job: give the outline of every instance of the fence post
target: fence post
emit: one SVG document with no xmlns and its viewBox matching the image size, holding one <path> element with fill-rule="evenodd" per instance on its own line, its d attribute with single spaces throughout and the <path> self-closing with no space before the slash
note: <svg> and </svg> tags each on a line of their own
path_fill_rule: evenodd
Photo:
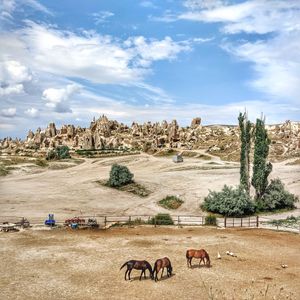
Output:
<svg viewBox="0 0 300 300">
<path fill-rule="evenodd" d="M 204 225 L 203 216 L 201 216 L 201 221 L 202 225 Z"/>
<path fill-rule="evenodd" d="M 154 227 L 156 227 L 156 217 L 154 215 Z"/>
<path fill-rule="evenodd" d="M 250 227 L 251 227 L 250 224 L 250 216 L 248 220 L 249 226 Z"/>
<path fill-rule="evenodd" d="M 180 218 L 179 214 L 177 218 L 178 228 L 180 227 Z"/>
<path fill-rule="evenodd" d="M 259 227 L 259 216 L 256 216 L 256 227 Z"/>
<path fill-rule="evenodd" d="M 104 227 L 106 230 L 107 221 L 107 217 L 105 215 L 104 220 Z"/>
<path fill-rule="evenodd" d="M 128 227 L 131 227 L 131 216 L 129 216 L 128 225 Z"/>
<path fill-rule="evenodd" d="M 226 225 L 227 221 L 227 219 L 228 218 L 224 217 L 224 225 L 225 229 L 226 227 L 227 223 Z"/>
<path fill-rule="evenodd" d="M 241 218 L 241 227 L 243 227 L 243 218 Z"/>
</svg>

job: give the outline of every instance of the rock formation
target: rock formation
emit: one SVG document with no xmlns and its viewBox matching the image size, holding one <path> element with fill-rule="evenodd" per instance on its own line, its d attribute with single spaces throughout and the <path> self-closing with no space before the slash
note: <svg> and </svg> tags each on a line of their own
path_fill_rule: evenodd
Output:
<svg viewBox="0 0 300 300">
<path fill-rule="evenodd" d="M 66 145 L 73 150 L 82 149 L 113 149 L 125 147 L 154 152 L 164 148 L 190 149 L 204 149 L 213 154 L 229 160 L 239 160 L 239 130 L 237 126 L 227 126 L 223 125 L 201 126 L 201 118 L 194 118 L 191 123 L 191 127 L 180 127 L 175 119 L 169 124 L 166 120 L 161 123 L 155 123 L 147 122 L 143 124 L 139 124 L 135 122 L 130 126 L 110 120 L 104 114 L 98 120 L 94 119 L 88 128 L 75 127 L 74 125 L 64 125 L 58 130 L 54 123 L 50 123 L 45 130 L 37 129 L 35 133 L 29 130 L 26 140 L 13 140 L 7 137 L 0 141 L 0 149 L 2 153 L 13 153 L 32 150 L 36 151 L 45 152 L 52 148 L 62 145 Z M 284 124 L 268 125 L 267 128 L 271 140 L 270 155 L 275 159 L 281 159 L 298 156 L 300 155 L 300 123 L 296 122 L 286 121 Z"/>
</svg>

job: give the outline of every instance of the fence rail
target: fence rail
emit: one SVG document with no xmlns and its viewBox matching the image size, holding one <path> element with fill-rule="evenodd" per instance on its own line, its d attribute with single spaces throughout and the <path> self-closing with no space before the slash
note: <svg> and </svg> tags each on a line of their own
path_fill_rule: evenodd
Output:
<svg viewBox="0 0 300 300">
<path fill-rule="evenodd" d="M 156 221 L 155 215 L 107 215 L 95 214 L 93 215 L 83 215 L 71 216 L 64 219 L 60 218 L 55 218 L 57 224 L 65 224 L 65 219 L 79 217 L 78 218 L 87 220 L 90 219 L 96 219 L 100 227 L 107 228 L 113 225 L 122 225 L 145 224 L 160 225 Z M 205 215 L 170 215 L 174 226 L 201 226 L 205 225 Z M 254 218 L 217 218 L 217 226 L 222 227 L 256 227 L 253 225 L 257 225 L 257 221 L 256 217 Z M 25 217 L 11 216 L 0 216 L 0 224 L 5 222 L 16 223 L 23 219 Z M 33 217 L 27 218 L 32 225 L 42 225 L 47 218 Z"/>
<path fill-rule="evenodd" d="M 85 224 L 87 224 L 89 219 L 95 219 L 100 228 L 105 229 L 115 226 L 121 226 L 128 225 L 129 227 L 133 225 L 149 225 L 156 226 L 160 225 L 156 220 L 155 215 L 109 215 L 95 214 L 93 215 L 83 215 L 71 216 L 67 218 L 55 218 L 56 224 L 61 225 L 65 224 L 66 219 L 78 218 L 86 220 Z M 278 225 L 270 223 L 272 219 L 264 217 L 253 216 L 251 217 L 245 217 L 241 218 L 231 217 L 220 217 L 216 218 L 216 226 L 224 228 L 265 228 L 281 230 L 288 230 L 300 233 L 300 224 L 294 226 L 282 225 Z M 183 226 L 201 226 L 205 225 L 205 215 L 170 215 L 174 226 L 182 227 Z M 9 223 L 20 224 L 25 217 L 13 216 L 0 216 L 0 224 Z M 44 223 L 47 218 L 33 217 L 26 217 L 31 225 L 44 225 Z"/>
</svg>

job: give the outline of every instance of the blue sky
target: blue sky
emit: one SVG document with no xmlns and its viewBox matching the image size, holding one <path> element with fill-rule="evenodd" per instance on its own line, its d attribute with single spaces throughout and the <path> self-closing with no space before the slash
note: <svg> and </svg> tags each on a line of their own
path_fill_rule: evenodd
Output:
<svg viewBox="0 0 300 300">
<path fill-rule="evenodd" d="M 252 121 L 263 112 L 267 115 L 267 123 L 279 123 L 288 119 L 296 121 L 300 120 L 300 1 L 255 0 L 241 1 L 203 0 L 129 0 L 77 1 L 0 0 L 0 138 L 8 135 L 24 137 L 29 129 L 44 128 L 50 122 L 55 122 L 59 127 L 63 124 L 73 124 L 87 127 L 93 116 L 105 114 L 110 118 L 126 123 L 177 119 L 182 126 L 189 125 L 192 117 L 201 117 L 204 124 L 236 124 L 238 112 L 246 108 Z"/>
</svg>

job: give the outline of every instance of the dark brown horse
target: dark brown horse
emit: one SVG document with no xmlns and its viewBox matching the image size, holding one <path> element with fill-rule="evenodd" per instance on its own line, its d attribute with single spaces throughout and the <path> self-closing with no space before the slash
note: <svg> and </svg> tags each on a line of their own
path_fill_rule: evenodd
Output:
<svg viewBox="0 0 300 300">
<path fill-rule="evenodd" d="M 140 261 L 135 260 L 132 260 L 125 262 L 120 269 L 120 271 L 123 267 L 127 266 L 127 269 L 125 273 L 125 281 L 128 273 L 128 278 L 130 281 L 130 276 L 132 269 L 141 270 L 142 270 L 139 280 L 141 280 L 143 274 L 144 274 L 144 278 L 146 278 L 146 273 L 145 273 L 147 269 L 149 270 L 151 279 L 153 279 L 153 273 L 152 268 L 149 262 L 145 261 L 146 260 Z"/>
<path fill-rule="evenodd" d="M 161 259 L 157 259 L 154 265 L 153 272 L 154 277 L 155 281 L 158 281 L 158 277 L 157 276 L 160 270 L 162 269 L 161 278 L 162 278 L 165 266 L 167 269 L 167 275 L 169 278 L 172 274 L 172 271 L 173 269 L 170 261 L 169 258 L 165 257 Z"/>
<path fill-rule="evenodd" d="M 199 263 L 199 267 L 202 260 L 205 266 L 210 267 L 210 259 L 208 253 L 203 249 L 198 250 L 192 249 L 188 250 L 187 250 L 186 254 L 187 264 L 188 267 L 192 267 L 192 266 L 191 262 L 193 258 L 195 258 L 200 259 Z"/>
</svg>

